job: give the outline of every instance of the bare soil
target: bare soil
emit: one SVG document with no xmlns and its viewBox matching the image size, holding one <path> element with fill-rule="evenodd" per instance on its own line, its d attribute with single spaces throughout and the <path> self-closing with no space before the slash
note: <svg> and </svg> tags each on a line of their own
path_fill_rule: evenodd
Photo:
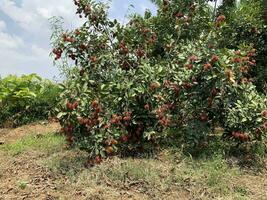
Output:
<svg viewBox="0 0 267 200">
<path fill-rule="evenodd" d="M 34 123 L 27 125 L 22 126 L 17 128 L 10 128 L 0 129 L 0 141 L 7 142 L 13 142 L 30 134 L 37 134 L 35 135 L 42 134 L 46 134 L 52 132 L 58 131 L 60 127 L 61 126 L 57 123 L 53 122 L 37 122 L 39 123 Z"/>
</svg>

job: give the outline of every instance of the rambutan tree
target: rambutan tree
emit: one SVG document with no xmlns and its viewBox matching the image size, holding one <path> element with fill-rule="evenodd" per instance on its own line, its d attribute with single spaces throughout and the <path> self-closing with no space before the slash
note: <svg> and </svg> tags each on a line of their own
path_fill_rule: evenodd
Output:
<svg viewBox="0 0 267 200">
<path fill-rule="evenodd" d="M 60 123 L 69 144 L 88 151 L 93 163 L 99 163 L 103 157 L 115 154 L 142 150 L 145 144 L 153 145 L 158 141 L 173 137 L 171 130 L 179 130 L 185 143 L 195 146 L 202 145 L 217 125 L 224 128 L 226 137 L 237 143 L 244 143 L 262 139 L 266 131 L 266 96 L 259 94 L 253 84 L 253 80 L 249 72 L 256 66 L 255 54 L 257 50 L 252 46 L 247 44 L 239 45 L 237 49 L 222 48 L 219 38 L 223 36 L 223 28 L 227 25 L 225 16 L 219 16 L 213 22 L 212 9 L 205 0 L 194 1 L 166 0 L 157 1 L 158 8 L 157 15 L 153 16 L 149 10 L 143 16 L 135 14 L 130 18 L 128 23 L 124 25 L 117 21 L 109 19 L 107 13 L 107 5 L 91 0 L 74 0 L 77 7 L 77 14 L 87 21 L 79 28 L 70 32 L 57 29 L 52 38 L 53 53 L 57 62 L 68 58 L 76 64 L 70 69 L 68 78 L 62 86 L 61 101 L 57 109 Z"/>
</svg>

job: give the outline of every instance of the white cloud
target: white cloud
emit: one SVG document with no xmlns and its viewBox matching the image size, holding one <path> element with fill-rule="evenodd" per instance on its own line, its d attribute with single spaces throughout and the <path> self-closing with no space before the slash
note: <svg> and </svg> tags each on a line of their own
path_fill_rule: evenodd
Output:
<svg viewBox="0 0 267 200">
<path fill-rule="evenodd" d="M 5 22 L 0 20 L 0 31 L 7 29 L 6 28 L 6 23 Z"/>
<path fill-rule="evenodd" d="M 49 50 L 40 47 L 35 45 L 31 45 L 27 43 L 21 38 L 18 36 L 9 34 L 1 29 L 0 31 L 0 56 L 1 60 L 0 65 L 0 75 L 5 76 L 11 73 L 19 75 L 27 73 L 32 73 L 34 72 L 42 75 L 45 77 L 52 77 L 58 73 L 56 68 L 52 66 L 52 62 L 48 56 Z"/>
<path fill-rule="evenodd" d="M 6 30 L 6 23 L 0 19 L 0 58 L 3 58 L 0 63 L 0 75 L 2 76 L 10 73 L 19 74 L 36 72 L 46 77 L 51 77 L 58 74 L 57 68 L 52 65 L 52 60 L 49 56 L 50 49 L 48 44 L 51 42 L 49 40 L 51 33 L 50 27 L 48 19 L 53 16 L 63 16 L 66 26 L 72 28 L 76 27 L 81 23 L 77 16 L 75 16 L 75 8 L 72 0 L 56 0 L 58 1 L 50 0 L 22 0 L 20 7 L 12 0 L 0 0 L 0 10 L 8 16 L 20 29 L 20 36 L 11 33 Z"/>
<path fill-rule="evenodd" d="M 18 49 L 19 47 L 19 46 L 23 45 L 23 40 L 20 38 L 16 36 L 10 35 L 4 32 L 0 32 L 0 49 Z"/>
</svg>

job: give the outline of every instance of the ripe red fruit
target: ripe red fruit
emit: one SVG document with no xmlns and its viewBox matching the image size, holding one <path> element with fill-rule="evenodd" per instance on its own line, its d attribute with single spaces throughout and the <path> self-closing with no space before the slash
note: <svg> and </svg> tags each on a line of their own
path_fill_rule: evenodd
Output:
<svg viewBox="0 0 267 200">
<path fill-rule="evenodd" d="M 95 157 L 95 162 L 96 164 L 100 164 L 102 160 L 101 155 L 100 157 L 99 155 Z"/>
<path fill-rule="evenodd" d="M 171 124 L 171 120 L 166 117 L 164 117 L 160 119 L 159 122 L 163 127 L 167 127 Z"/>
<path fill-rule="evenodd" d="M 94 100 L 91 105 L 92 107 L 92 108 L 96 109 L 98 107 L 99 103 L 97 100 Z"/>
<path fill-rule="evenodd" d="M 98 115 L 101 110 L 102 109 L 98 106 L 99 107 L 95 108 L 95 114 Z"/>
<path fill-rule="evenodd" d="M 219 61 L 219 57 L 217 55 L 213 55 L 211 59 L 211 62 L 215 63 L 215 62 Z"/>
<path fill-rule="evenodd" d="M 72 43 L 75 42 L 75 39 L 71 37 L 69 37 L 65 35 L 63 35 L 63 40 L 64 42 L 68 42 Z"/>
<path fill-rule="evenodd" d="M 84 119 L 81 117 L 77 117 L 78 123 L 81 125 L 85 124 L 84 123 Z"/>
<path fill-rule="evenodd" d="M 245 134 L 241 133 L 239 136 L 239 138 L 243 143 L 246 139 L 246 138 Z"/>
<path fill-rule="evenodd" d="M 189 57 L 189 61 L 194 62 L 198 60 L 198 57 L 195 55 L 191 55 L 193 56 Z"/>
<path fill-rule="evenodd" d="M 182 86 L 186 89 L 191 89 L 193 86 L 193 84 L 189 83 L 183 83 Z"/>
<path fill-rule="evenodd" d="M 96 56 L 91 56 L 90 59 L 90 61 L 94 63 L 98 61 L 96 60 L 98 60 Z"/>
<path fill-rule="evenodd" d="M 190 70 L 193 68 L 193 64 L 185 64 L 185 67 Z"/>
<path fill-rule="evenodd" d="M 60 59 L 63 51 L 59 48 L 57 49 L 53 49 L 52 51 L 56 56 L 55 60 L 56 60 Z"/>
<path fill-rule="evenodd" d="M 208 119 L 208 115 L 205 113 L 201 113 L 200 118 L 201 121 L 206 122 Z"/>
<path fill-rule="evenodd" d="M 236 63 L 240 63 L 241 61 L 242 60 L 238 57 L 235 58 L 234 59 L 233 57 L 232 62 Z"/>
<path fill-rule="evenodd" d="M 249 68 L 247 67 L 249 66 L 242 66 L 244 67 L 240 67 L 239 70 L 241 73 L 248 73 Z"/>
<path fill-rule="evenodd" d="M 109 123 L 105 125 L 104 128 L 105 129 L 109 129 L 111 125 L 110 123 Z"/>
<path fill-rule="evenodd" d="M 57 54 L 58 50 L 54 48 L 52 51 L 54 54 Z"/>
<path fill-rule="evenodd" d="M 131 120 L 131 117 L 129 116 L 125 116 L 122 118 L 124 119 L 122 120 L 127 122 Z"/>
<path fill-rule="evenodd" d="M 69 102 L 68 101 L 66 105 L 67 109 L 72 110 L 73 110 L 73 105 Z"/>
<path fill-rule="evenodd" d="M 181 18 L 184 17 L 184 14 L 180 12 L 176 12 L 175 14 L 174 12 L 174 16 L 177 18 Z"/>
<path fill-rule="evenodd" d="M 157 37 L 156 33 L 152 33 L 152 35 L 149 39 L 149 41 L 148 39 L 149 44 L 153 44 L 157 41 Z"/>
<path fill-rule="evenodd" d="M 137 57 L 140 58 L 141 58 L 145 55 L 145 51 L 143 50 L 144 49 L 138 48 L 136 52 Z"/>
<path fill-rule="evenodd" d="M 146 104 L 144 107 L 145 110 L 150 110 L 150 108 L 149 104 Z"/>
<path fill-rule="evenodd" d="M 232 133 L 232 134 L 234 138 L 239 139 L 240 139 L 240 136 L 244 133 L 242 133 L 239 131 L 235 132 Z"/>
<path fill-rule="evenodd" d="M 232 136 L 235 138 L 238 138 L 238 133 L 236 132 L 232 132 Z"/>
<path fill-rule="evenodd" d="M 247 62 L 245 61 L 249 61 L 250 58 L 246 56 L 247 57 L 243 57 L 242 60 L 243 61 Z"/>
<path fill-rule="evenodd" d="M 255 66 L 256 65 L 256 61 L 254 60 L 246 62 L 251 66 Z"/>
<path fill-rule="evenodd" d="M 267 110 L 265 110 L 261 112 L 262 117 L 267 117 Z"/>
<path fill-rule="evenodd" d="M 210 63 L 206 63 L 206 65 L 205 63 L 203 69 L 206 71 L 212 68 L 212 65 Z"/>
<path fill-rule="evenodd" d="M 120 138 L 121 141 L 123 142 L 127 142 L 129 139 L 127 135 L 122 135 Z"/>
<path fill-rule="evenodd" d="M 174 91 L 177 96 L 180 92 L 180 89 L 177 84 L 172 84 L 172 88 Z"/>
<path fill-rule="evenodd" d="M 226 20 L 226 17 L 223 15 L 219 15 L 221 16 L 217 17 L 216 22 L 222 22 Z"/>
<path fill-rule="evenodd" d="M 225 21 L 226 19 L 227 18 L 223 15 L 221 15 L 217 17 L 216 22 L 218 24 L 219 24 Z"/>
<path fill-rule="evenodd" d="M 121 41 L 119 45 L 120 50 L 121 49 L 125 47 L 126 45 L 124 41 Z"/>
<path fill-rule="evenodd" d="M 78 102 L 77 101 L 72 104 L 73 109 L 77 109 L 78 107 Z"/>
<path fill-rule="evenodd" d="M 142 32 L 144 36 L 145 35 L 146 37 L 147 33 L 149 33 L 151 30 L 148 28 L 143 28 Z"/>
<path fill-rule="evenodd" d="M 129 51 L 127 47 L 126 46 L 125 42 L 123 41 L 121 41 L 119 45 L 119 49 L 120 49 L 119 53 L 122 54 L 128 54 Z"/>
</svg>

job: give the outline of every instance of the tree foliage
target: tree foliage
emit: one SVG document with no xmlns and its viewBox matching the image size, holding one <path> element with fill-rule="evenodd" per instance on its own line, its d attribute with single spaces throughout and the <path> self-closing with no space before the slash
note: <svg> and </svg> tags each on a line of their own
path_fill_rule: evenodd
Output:
<svg viewBox="0 0 267 200">
<path fill-rule="evenodd" d="M 128 24 L 124 26 L 117 21 L 109 19 L 106 10 L 108 5 L 90 0 L 79 0 L 75 1 L 77 8 L 77 14 L 86 19 L 85 23 L 78 29 L 55 34 L 52 40 L 54 47 L 53 52 L 57 61 L 68 57 L 74 61 L 75 65 L 70 71 L 71 76 L 64 84 L 60 103 L 57 109 L 60 122 L 69 144 L 77 146 L 88 151 L 96 164 L 100 162 L 101 158 L 118 152 L 141 151 L 146 144 L 152 145 L 167 138 L 176 138 L 175 130 L 179 130 L 185 143 L 195 147 L 199 147 L 208 142 L 207 138 L 217 125 L 225 129 L 224 137 L 238 143 L 249 143 L 261 139 L 266 133 L 266 96 L 258 92 L 254 85 L 254 76 L 252 72 L 256 66 L 257 49 L 244 39 L 232 44 L 222 39 L 229 35 L 230 41 L 236 41 L 236 25 L 232 25 L 236 19 L 231 20 L 222 15 L 213 20 L 212 10 L 206 1 L 182 1 L 178 0 L 168 1 L 157 1 L 158 9 L 157 15 L 153 16 L 148 10 L 143 16 L 135 14 L 129 20 Z"/>
<path fill-rule="evenodd" d="M 0 80 L 0 126 L 5 126 L 3 125 L 8 124 L 11 126 L 15 126 L 23 124 L 42 119 L 46 119 L 56 104 L 56 99 L 60 91 L 59 87 L 55 84 L 48 80 L 43 79 L 35 74 L 31 74 L 29 75 L 25 75 L 18 77 L 14 75 L 10 75 Z"/>
</svg>

